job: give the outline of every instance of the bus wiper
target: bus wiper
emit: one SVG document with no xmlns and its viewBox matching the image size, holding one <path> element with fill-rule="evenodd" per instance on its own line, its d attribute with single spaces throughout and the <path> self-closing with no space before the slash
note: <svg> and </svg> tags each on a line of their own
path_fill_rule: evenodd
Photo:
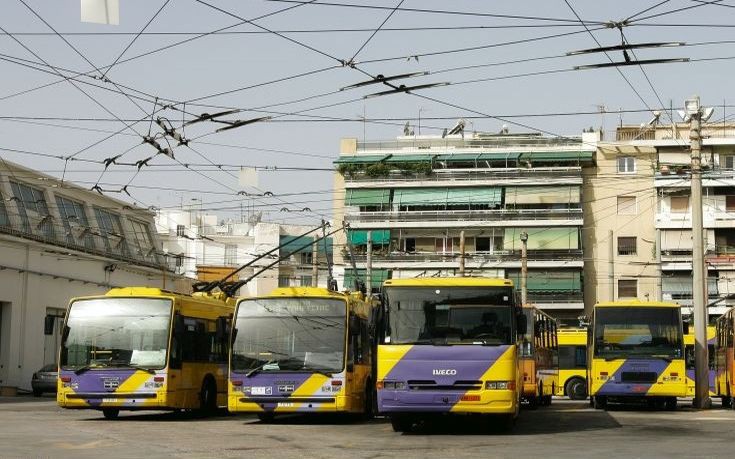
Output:
<svg viewBox="0 0 735 459">
<path fill-rule="evenodd" d="M 672 361 L 672 359 L 670 356 L 666 355 L 651 355 L 651 357 L 658 358 L 659 358 L 669 363 L 673 362 Z"/>
<path fill-rule="evenodd" d="M 79 375 L 91 369 L 93 367 L 90 365 L 84 365 L 74 370 L 75 375 Z"/>
<path fill-rule="evenodd" d="M 108 362 L 110 366 L 121 367 L 125 367 L 132 368 L 138 370 L 147 372 L 151 374 L 155 374 L 155 371 L 149 368 L 144 367 L 134 364 L 132 364 L 123 360 L 112 360 Z"/>
<path fill-rule="evenodd" d="M 623 356 L 618 355 L 615 355 L 611 356 L 607 356 L 605 357 L 605 361 L 611 361 L 626 358 Z"/>
<path fill-rule="evenodd" d="M 265 366 L 276 363 L 279 361 L 276 359 L 271 359 L 258 366 L 257 366 L 249 371 L 245 374 L 246 377 L 250 377 L 255 374 L 261 371 Z"/>
</svg>

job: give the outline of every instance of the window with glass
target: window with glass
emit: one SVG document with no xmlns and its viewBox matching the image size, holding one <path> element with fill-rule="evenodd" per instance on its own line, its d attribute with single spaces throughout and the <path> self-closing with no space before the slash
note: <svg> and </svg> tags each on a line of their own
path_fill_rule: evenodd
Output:
<svg viewBox="0 0 735 459">
<path fill-rule="evenodd" d="M 177 237 L 185 237 L 186 235 L 186 229 L 185 225 L 177 225 L 176 230 Z"/>
<path fill-rule="evenodd" d="M 94 248 L 94 241 L 90 232 L 89 223 L 83 204 L 69 199 L 65 197 L 57 195 L 56 201 L 66 234 L 66 239 L 69 244 L 79 245 L 83 245 L 87 248 Z"/>
<path fill-rule="evenodd" d="M 404 251 L 410 253 L 415 252 L 416 250 L 416 239 L 414 238 L 405 238 L 404 241 Z"/>
<path fill-rule="evenodd" d="M 617 158 L 617 169 L 618 173 L 635 173 L 635 158 L 631 156 L 622 156 Z"/>
<path fill-rule="evenodd" d="M 148 298 L 99 298 L 74 301 L 71 306 L 61 347 L 61 367 L 67 369 L 82 370 L 100 368 L 162 368 L 166 365 L 172 304 L 171 300 Z"/>
<path fill-rule="evenodd" d="M 619 279 L 618 282 L 618 298 L 637 298 L 637 280 L 633 279 Z"/>
<path fill-rule="evenodd" d="M 594 327 L 594 355 L 603 358 L 616 358 L 639 357 L 670 359 L 683 357 L 682 330 L 680 311 L 678 308 L 664 307 L 606 307 L 595 310 Z"/>
<path fill-rule="evenodd" d="M 637 251 L 637 237 L 618 237 L 618 255 L 636 255 Z"/>
<path fill-rule="evenodd" d="M 578 345 L 560 345 L 558 349 L 559 361 L 559 369 L 586 369 L 586 346 Z"/>
<path fill-rule="evenodd" d="M 152 235 L 150 229 L 150 225 L 136 220 L 131 219 L 130 222 L 133 233 L 133 246 L 137 248 L 137 252 L 141 257 L 147 261 L 154 262 L 158 261 L 158 255 L 155 250 Z"/>
<path fill-rule="evenodd" d="M 235 338 L 232 349 L 231 367 L 233 371 L 250 373 L 254 371 L 271 372 L 282 372 L 297 371 L 335 373 L 344 370 L 346 337 L 345 331 L 347 306 L 344 300 L 324 298 L 283 298 L 247 299 L 239 302 L 235 327 Z"/>
<path fill-rule="evenodd" d="M 513 293 L 511 288 L 503 287 L 438 287 L 434 288 L 414 287 L 385 287 L 384 299 L 387 312 L 388 334 L 385 338 L 385 344 L 433 344 L 437 345 L 466 344 L 492 345 L 509 344 L 514 341 Z"/>
<path fill-rule="evenodd" d="M 5 199 L 1 193 L 0 194 L 0 226 L 11 226 L 10 221 L 5 204 Z"/>
<path fill-rule="evenodd" d="M 39 189 L 17 182 L 10 181 L 10 185 L 17 203 L 19 214 L 24 231 L 31 233 L 35 233 L 39 232 L 49 238 L 54 238 L 54 228 L 52 216 L 50 215 L 43 191 Z"/>
<path fill-rule="evenodd" d="M 238 247 L 237 244 L 225 244 L 224 251 L 224 265 L 237 265 L 237 251 Z"/>
<path fill-rule="evenodd" d="M 125 239 L 120 217 L 119 215 L 113 213 L 103 209 L 96 207 L 94 209 L 95 215 L 100 231 L 100 235 L 105 245 L 105 249 L 109 252 L 120 254 L 126 256 L 130 256 L 130 253 L 127 242 Z"/>
</svg>

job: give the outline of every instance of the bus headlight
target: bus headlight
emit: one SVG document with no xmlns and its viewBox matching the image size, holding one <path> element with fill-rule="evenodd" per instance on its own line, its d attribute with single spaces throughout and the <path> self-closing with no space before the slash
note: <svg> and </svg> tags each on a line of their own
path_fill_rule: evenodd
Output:
<svg viewBox="0 0 735 459">
<path fill-rule="evenodd" d="M 407 386 L 405 382 L 397 381 L 382 381 L 382 388 L 388 390 L 405 390 Z M 380 381 L 377 388 L 380 389 L 381 387 Z"/>
<path fill-rule="evenodd" d="M 515 383 L 512 381 L 486 381 L 485 385 L 485 389 L 490 390 L 511 390 L 515 389 Z"/>
</svg>

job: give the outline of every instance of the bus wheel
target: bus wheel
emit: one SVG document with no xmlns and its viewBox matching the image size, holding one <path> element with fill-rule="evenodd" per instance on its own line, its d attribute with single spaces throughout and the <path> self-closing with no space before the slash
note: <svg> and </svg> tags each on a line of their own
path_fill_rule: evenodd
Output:
<svg viewBox="0 0 735 459">
<path fill-rule="evenodd" d="M 676 410 L 678 401 L 676 397 L 667 397 L 665 401 L 665 409 L 668 411 L 672 411 Z"/>
<path fill-rule="evenodd" d="M 114 408 L 103 408 L 102 411 L 104 417 L 109 420 L 113 420 L 118 418 L 119 412 L 121 410 Z"/>
<path fill-rule="evenodd" d="M 524 397 L 527 403 L 528 408 L 533 410 L 537 409 L 540 404 L 540 398 L 535 396 L 530 396 L 528 397 Z"/>
<path fill-rule="evenodd" d="M 586 389 L 586 385 L 583 379 L 577 378 L 573 378 L 568 381 L 565 386 L 565 392 L 569 399 L 574 400 L 583 400 L 587 398 Z"/>
<path fill-rule="evenodd" d="M 496 417 L 493 424 L 499 431 L 504 433 L 508 433 L 512 431 L 515 425 L 517 418 L 514 414 L 507 414 L 501 415 Z"/>
<path fill-rule="evenodd" d="M 376 412 L 375 409 L 375 395 L 371 381 L 368 381 L 366 385 L 364 397 L 363 415 L 364 419 L 368 420 L 373 418 Z"/>
<path fill-rule="evenodd" d="M 594 396 L 593 401 L 593 405 L 595 409 L 606 409 L 607 405 L 607 400 L 605 396 Z"/>
<path fill-rule="evenodd" d="M 274 413 L 270 412 L 266 412 L 262 413 L 258 413 L 257 415 L 259 420 L 264 423 L 269 423 L 273 421 L 275 416 Z"/>
<path fill-rule="evenodd" d="M 200 412 L 206 414 L 211 414 L 215 412 L 217 408 L 217 393 L 216 384 L 211 378 L 206 378 L 203 382 L 199 397 L 200 401 Z"/>
<path fill-rule="evenodd" d="M 394 432 L 409 432 L 414 424 L 413 420 L 409 416 L 395 415 L 390 417 L 391 424 Z"/>
</svg>

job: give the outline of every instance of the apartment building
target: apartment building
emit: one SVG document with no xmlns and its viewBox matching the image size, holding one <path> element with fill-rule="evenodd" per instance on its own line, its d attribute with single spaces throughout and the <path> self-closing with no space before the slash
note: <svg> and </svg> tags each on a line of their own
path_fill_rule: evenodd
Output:
<svg viewBox="0 0 735 459">
<path fill-rule="evenodd" d="M 375 288 L 386 278 L 458 275 L 460 257 L 460 236 L 464 233 L 466 275 L 507 278 L 518 281 L 520 276 L 521 232 L 528 233 L 528 284 L 529 300 L 560 318 L 574 320 L 583 312 L 583 252 L 581 232 L 583 224 L 583 169 L 592 166 L 599 133 L 593 132 L 571 137 L 548 137 L 536 134 L 502 134 L 472 133 L 441 136 L 404 136 L 385 142 L 360 142 L 356 139 L 342 139 L 340 157 L 336 160 L 334 220 L 349 224 L 349 230 L 335 238 L 335 257 L 346 266 L 342 287 L 350 287 L 355 274 L 364 276 L 368 230 L 372 240 L 372 283 Z M 348 243 L 352 246 L 357 273 L 350 267 Z"/>
<path fill-rule="evenodd" d="M 108 197 L 3 159 L 0 163 L 0 387 L 3 393 L 14 393 L 18 388 L 30 391 L 31 375 L 45 364 L 55 363 L 61 338 L 62 321 L 69 298 L 105 293 L 110 287 L 133 286 L 146 286 L 188 291 L 191 286 L 175 274 L 165 255 L 153 226 L 153 212 L 133 207 L 128 203 Z M 47 317 L 52 321 L 53 330 L 44 330 Z"/>
<path fill-rule="evenodd" d="M 177 272 L 188 278 L 203 281 L 219 280 L 244 264 L 253 263 L 235 276 L 232 280 L 242 280 L 254 275 L 281 257 L 285 258 L 259 274 L 240 290 L 241 295 L 251 296 L 268 294 L 277 287 L 292 286 L 312 286 L 314 282 L 314 246 L 309 244 L 322 233 L 317 231 L 303 238 L 297 237 L 313 228 L 306 226 L 261 222 L 257 215 L 248 219 L 233 220 L 218 219 L 217 215 L 209 214 L 198 209 L 196 205 L 177 210 L 160 210 L 156 216 L 156 229 L 163 243 L 163 249 L 176 263 Z M 327 287 L 328 270 L 327 261 L 332 252 L 332 239 L 328 238 L 316 244 L 317 269 L 316 285 Z M 254 258 L 274 250 L 270 256 L 258 260 Z"/>
</svg>

